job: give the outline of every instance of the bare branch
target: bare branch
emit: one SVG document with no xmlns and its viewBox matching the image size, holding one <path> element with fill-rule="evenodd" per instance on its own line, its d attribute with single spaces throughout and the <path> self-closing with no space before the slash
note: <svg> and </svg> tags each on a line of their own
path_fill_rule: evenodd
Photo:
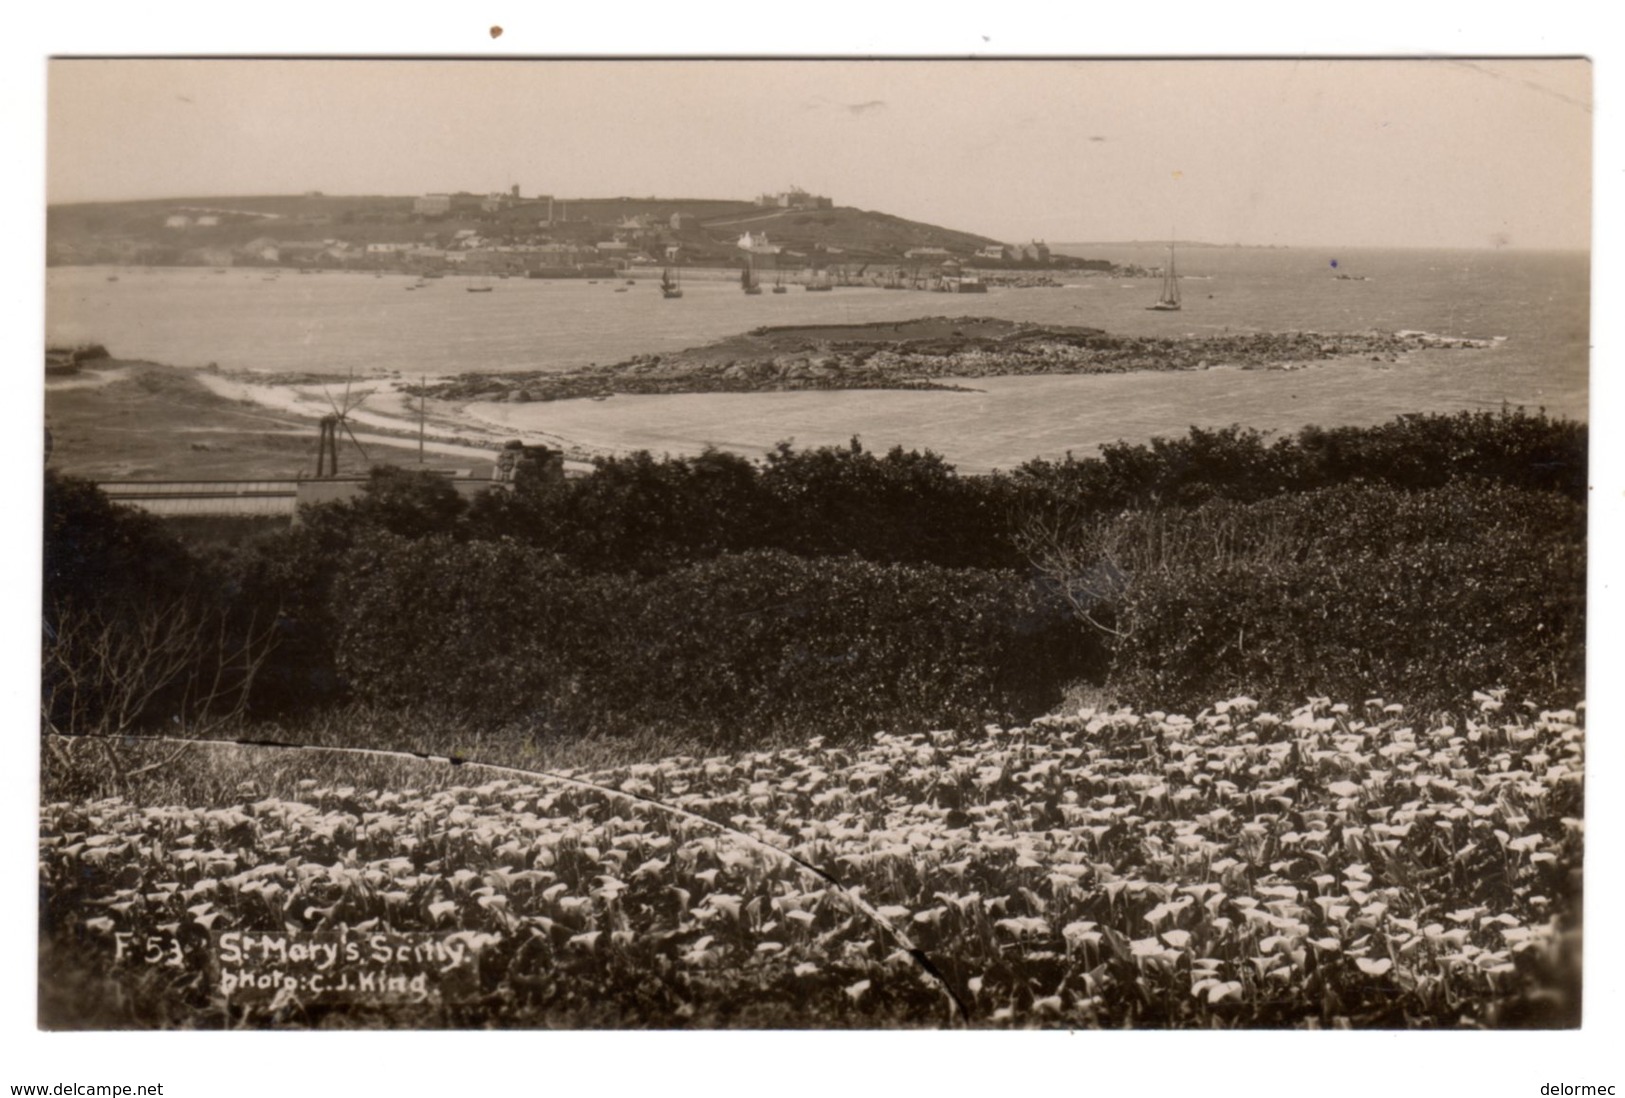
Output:
<svg viewBox="0 0 1625 1098">
<path fill-rule="evenodd" d="M 211 606 L 204 595 L 189 593 L 163 604 L 79 602 L 64 600 L 49 609 L 42 654 L 42 728 L 62 734 L 122 735 L 164 716 L 171 730 L 212 730 L 240 720 L 246 708 L 251 687 L 274 645 L 274 624 L 261 627 L 254 617 L 242 629 L 233 626 L 224 610 Z"/>
</svg>

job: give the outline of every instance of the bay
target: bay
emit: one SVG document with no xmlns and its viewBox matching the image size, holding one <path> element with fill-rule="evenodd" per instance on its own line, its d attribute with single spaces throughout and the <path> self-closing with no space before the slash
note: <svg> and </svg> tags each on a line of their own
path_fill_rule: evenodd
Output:
<svg viewBox="0 0 1625 1098">
<path fill-rule="evenodd" d="M 692 453 L 708 445 L 759 454 L 781 439 L 804 445 L 841 443 L 857 433 L 869 447 L 928 446 L 970 471 L 1011 465 L 1029 457 L 1091 452 L 1099 443 L 1236 423 L 1268 429 L 1379 422 L 1399 413 L 1521 406 L 1584 420 L 1588 401 L 1589 256 L 1582 252 L 1199 248 L 1179 252 L 1186 308 L 1177 314 L 1147 312 L 1156 280 L 1066 275 L 1061 287 L 957 295 L 856 288 L 745 297 L 728 271 L 687 273 L 681 300 L 663 300 L 650 279 L 585 281 L 498 280 L 491 293 L 467 294 L 464 279 L 449 276 L 407 293 L 409 276 L 333 272 L 307 275 L 250 270 L 55 268 L 47 271 L 47 341 L 99 341 L 120 357 L 246 371 L 418 376 L 466 372 L 555 371 L 688 347 L 762 325 L 883 321 L 925 316 L 981 316 L 1091 326 L 1126 335 L 1197 336 L 1242 331 L 1416 330 L 1488 342 L 1489 347 L 1419 352 L 1395 364 L 1340 361 L 1289 371 L 1212 370 L 1103 376 L 974 379 L 971 393 L 873 391 L 688 395 L 514 405 L 474 404 L 466 411 L 493 428 L 566 439 L 590 450 Z M 1160 246 L 1083 246 L 1057 249 L 1146 267 L 1163 261 Z"/>
</svg>

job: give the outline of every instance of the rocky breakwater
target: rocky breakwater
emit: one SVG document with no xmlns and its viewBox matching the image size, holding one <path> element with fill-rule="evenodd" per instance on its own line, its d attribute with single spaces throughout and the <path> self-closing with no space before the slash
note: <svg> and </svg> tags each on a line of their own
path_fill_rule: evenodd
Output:
<svg viewBox="0 0 1625 1098">
<path fill-rule="evenodd" d="M 48 346 L 45 351 L 44 364 L 44 374 L 48 377 L 76 375 L 86 363 L 111 359 L 106 348 L 100 344 L 88 343 L 70 347 Z"/>
<path fill-rule="evenodd" d="M 1064 283 L 1052 274 L 1039 271 L 1009 271 L 974 269 L 972 272 L 981 282 L 990 287 L 1021 289 L 1038 288 L 1060 288 Z M 1090 274 L 1096 272 L 1069 272 L 1067 273 Z"/>
<path fill-rule="evenodd" d="M 1095 328 L 1033 324 L 999 319 L 933 317 L 903 322 L 762 328 L 711 344 L 667 355 L 639 355 L 618 363 L 565 373 L 465 374 L 428 387 L 429 395 L 446 400 L 554 400 L 608 397 L 612 395 L 863 389 L 965 389 L 957 380 L 999 376 L 1114 373 L 1144 370 L 1193 370 L 1213 368 L 1292 369 L 1343 358 L 1392 362 L 1419 348 L 1483 345 L 1475 341 L 1446 339 L 1417 332 L 1316 333 L 1312 332 L 1244 333 L 1185 338 L 1117 336 Z"/>
</svg>

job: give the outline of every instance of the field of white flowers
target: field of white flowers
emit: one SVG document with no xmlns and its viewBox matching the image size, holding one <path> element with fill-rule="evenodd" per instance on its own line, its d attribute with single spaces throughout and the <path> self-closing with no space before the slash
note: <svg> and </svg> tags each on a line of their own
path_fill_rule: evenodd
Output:
<svg viewBox="0 0 1625 1098">
<path fill-rule="evenodd" d="M 678 757 L 607 771 L 485 781 L 471 764 L 415 789 L 305 781 L 277 796 L 251 790 L 204 805 L 140 804 L 116 797 L 41 807 L 42 996 L 95 996 L 98 1023 L 137 1026 L 696 1026 L 1355 1027 L 1576 1025 L 1585 730 L 1580 713 L 1514 710 L 1484 693 L 1472 717 L 1417 719 L 1378 698 L 1350 706 L 1319 699 L 1281 716 L 1236 697 L 1196 716 L 1087 710 L 969 736 L 943 733 L 715 757 Z M 302 941 L 432 941 L 455 946 L 457 961 L 395 997 L 337 995 L 306 982 L 261 995 L 223 992 L 222 942 L 250 934 Z"/>
</svg>

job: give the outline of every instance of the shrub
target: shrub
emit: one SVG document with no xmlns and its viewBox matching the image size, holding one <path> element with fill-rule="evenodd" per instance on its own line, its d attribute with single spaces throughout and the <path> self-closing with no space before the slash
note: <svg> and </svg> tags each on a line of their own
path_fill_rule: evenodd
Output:
<svg viewBox="0 0 1625 1098">
<path fill-rule="evenodd" d="M 778 549 L 813 557 L 854 553 L 871 561 L 962 567 L 1015 567 L 1021 563 L 1008 539 L 1002 509 L 1002 486 L 987 479 L 960 478 L 938 455 L 895 449 L 883 456 L 867 453 L 855 439 L 850 446 L 798 451 L 782 443 L 760 467 L 739 456 L 710 451 L 696 457 L 656 459 L 646 452 L 599 461 L 592 477 L 503 496 L 492 494 L 476 502 L 468 515 L 467 532 L 475 538 L 517 537 L 536 547 L 560 552 L 586 570 L 654 575 L 695 562 L 755 549 Z"/>
<path fill-rule="evenodd" d="M 695 561 L 761 544 L 774 523 L 756 470 L 747 459 L 710 450 L 698 457 L 656 460 L 646 452 L 599 461 L 592 476 L 531 497 L 536 513 L 529 535 L 532 543 L 557 550 L 581 566 L 596 571 L 658 573 Z"/>
<path fill-rule="evenodd" d="M 829 447 L 797 452 L 785 443 L 773 450 L 761 472 L 762 487 L 773 503 L 775 521 L 770 538 L 761 543 L 806 556 L 853 554 L 882 563 L 926 564 L 952 568 L 1011 568 L 1022 564 L 1008 535 L 1006 483 L 992 478 L 962 478 L 938 454 L 894 448 L 882 457 L 869 453 L 855 437 L 847 448 Z"/>
<path fill-rule="evenodd" d="M 362 700 L 398 705 L 448 704 L 482 720 L 523 722 L 539 731 L 644 728 L 698 729 L 743 739 L 781 729 L 848 732 L 986 719 L 1057 699 L 1064 683 L 1087 670 L 1088 639 L 1063 611 L 1015 575 L 880 565 L 847 558 L 810 561 L 774 551 L 732 555 L 646 580 L 587 574 L 558 559 L 512 543 L 458 543 L 443 538 L 408 540 L 381 534 L 357 545 L 347 557 L 333 600 L 342 607 L 336 665 Z"/>
<path fill-rule="evenodd" d="M 174 732 L 197 731 L 238 717 L 273 640 L 265 624 L 239 613 L 219 572 L 194 556 L 151 515 L 115 505 L 91 483 L 47 473 L 44 488 L 41 707 L 42 727 L 66 734 L 125 734 L 161 724 Z"/>
<path fill-rule="evenodd" d="M 1194 505 L 1216 498 L 1252 502 L 1277 495 L 1360 481 L 1410 490 L 1439 487 L 1457 479 L 1480 479 L 1531 490 L 1557 492 L 1578 503 L 1586 499 L 1588 431 L 1584 425 L 1518 409 L 1496 411 L 1406 415 L 1373 427 L 1308 428 L 1271 442 L 1258 430 L 1230 427 L 1217 430 L 1194 428 L 1184 438 L 1156 439 L 1147 445 L 1114 443 L 1102 446 L 1100 457 L 1024 463 L 1012 477 L 1028 505 L 1069 506 L 1092 512 Z"/>
<path fill-rule="evenodd" d="M 643 585 L 632 635 L 637 646 L 614 664 L 629 675 L 615 693 L 646 700 L 633 712 L 649 721 L 676 712 L 688 720 L 822 732 L 836 728 L 858 732 L 984 721 L 1056 701 L 1064 684 L 1088 670 L 1088 639 L 1056 602 L 1044 600 L 1038 589 L 1015 574 L 881 564 L 850 558 L 803 559 L 786 553 L 760 552 L 718 559 Z"/>
<path fill-rule="evenodd" d="M 590 713 L 591 685 L 613 621 L 606 605 L 614 604 L 625 581 L 585 575 L 567 564 L 511 542 L 458 543 L 444 537 L 413 539 L 378 533 L 358 542 L 345 556 L 331 597 L 336 614 L 335 649 L 336 668 L 361 700 L 398 706 L 433 704 L 465 712 L 473 719 L 526 719 L 543 728 L 577 722 Z"/>
<path fill-rule="evenodd" d="M 1127 697 L 1178 706 L 1225 694 L 1248 693 L 1271 702 L 1296 702 L 1309 695 L 1401 694 L 1436 705 L 1456 704 L 1471 683 L 1494 683 L 1525 693 L 1579 700 L 1584 682 L 1585 556 L 1582 509 L 1555 494 L 1462 482 L 1438 489 L 1405 493 L 1375 486 L 1346 486 L 1245 505 L 1220 501 L 1188 512 L 1134 515 L 1117 523 L 1116 538 L 1138 551 L 1121 553 L 1124 581 L 1105 609 L 1113 629 L 1112 683 Z"/>
<path fill-rule="evenodd" d="M 509 537 L 563 555 L 585 570 L 652 575 L 731 553 L 773 548 L 809 557 L 855 555 L 876 562 L 996 569 L 1024 567 L 1031 526 L 1130 510 L 1192 507 L 1218 498 L 1249 502 L 1360 481 L 1419 491 L 1463 479 L 1487 480 L 1528 490 L 1554 492 L 1583 503 L 1586 483 L 1586 429 L 1582 425 L 1519 411 L 1404 416 L 1377 427 L 1311 429 L 1273 440 L 1253 429 L 1191 430 L 1184 437 L 1105 445 L 1097 457 L 1026 463 L 1009 476 L 962 477 L 937 454 L 896 448 L 882 455 L 866 451 L 855 438 L 849 446 L 798 450 L 781 443 L 761 465 L 714 450 L 693 458 L 656 458 L 646 452 L 599 461 L 593 477 L 485 495 L 466 509 L 443 479 L 394 471 L 376 476 L 364 500 L 328 510 L 348 521 L 413 537 L 437 533 L 488 540 Z"/>
<path fill-rule="evenodd" d="M 1583 624 L 1585 427 L 1538 415 L 1508 412 L 1404 417 L 1377 428 L 1310 429 L 1277 441 L 1239 427 L 1104 449 L 1098 458 L 1030 463 L 1008 477 L 964 478 L 930 452 L 867 453 L 859 443 L 799 452 L 784 444 L 759 465 L 729 454 L 602 460 L 595 476 L 463 500 L 440 476 L 380 469 L 358 501 L 306 509 L 300 528 L 238 546 L 224 575 L 187 553 L 153 519 L 113 509 L 89 484 L 47 481 L 46 624 L 64 591 L 151 610 L 196 589 L 237 633 L 274 619 L 278 644 L 254 681 L 251 712 L 271 716 L 346 700 L 466 706 L 472 718 L 528 721 L 539 727 L 837 722 L 864 728 L 944 721 L 1039 705 L 1081 674 L 1100 684 L 1109 653 L 1116 687 L 1166 706 L 1246 689 L 1291 704 L 1309 693 L 1407 692 L 1419 697 L 1490 683 L 1538 685 L 1544 697 L 1579 688 Z M 1068 599 L 1095 630 L 1061 620 Z"/>
<path fill-rule="evenodd" d="M 347 504 L 355 520 L 364 526 L 375 527 L 400 536 L 417 537 L 453 532 L 469 505 L 443 475 L 423 470 L 409 470 L 391 466 L 374 466 L 361 496 Z"/>
<path fill-rule="evenodd" d="M 198 562 L 166 528 L 160 518 L 115 504 L 91 482 L 47 470 L 44 483 L 43 532 L 43 597 L 48 620 L 53 608 L 66 599 L 159 601 L 185 590 L 192 582 Z"/>
</svg>

